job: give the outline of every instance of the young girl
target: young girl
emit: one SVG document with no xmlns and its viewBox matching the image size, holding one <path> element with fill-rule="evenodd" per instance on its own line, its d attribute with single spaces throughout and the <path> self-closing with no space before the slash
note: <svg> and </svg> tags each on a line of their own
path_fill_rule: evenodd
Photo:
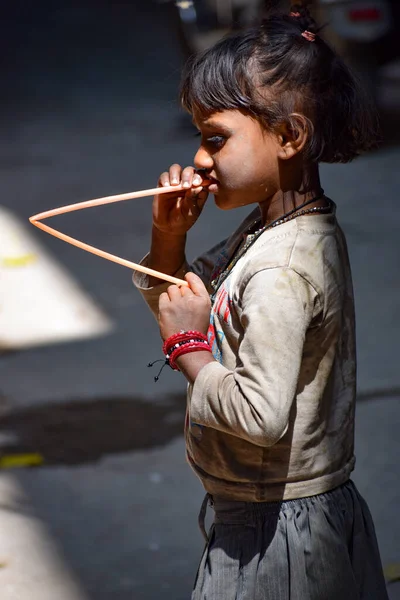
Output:
<svg viewBox="0 0 400 600">
<path fill-rule="evenodd" d="M 174 165 L 160 176 L 159 186 L 184 184 L 188 190 L 154 197 L 151 251 L 144 261 L 149 267 L 187 280 L 189 287 L 162 284 L 159 280 L 136 274 L 134 280 L 158 320 L 169 365 L 181 371 L 189 382 L 186 431 L 187 460 L 208 492 L 199 517 L 203 531 L 207 499 L 214 508 L 215 518 L 199 568 L 192 597 L 196 600 L 384 600 L 387 596 L 374 529 L 369 510 L 349 477 L 354 467 L 354 421 L 356 386 L 356 365 L 352 284 L 345 239 L 336 219 L 334 203 L 323 194 L 318 173 L 318 162 L 347 162 L 375 144 L 374 119 L 347 67 L 314 31 L 306 11 L 297 8 L 288 16 L 271 16 L 258 28 L 231 36 L 191 61 L 184 75 L 181 97 L 202 137 L 192 168 Z M 210 192 L 219 208 L 226 210 L 250 204 L 257 206 L 233 235 L 189 266 L 184 257 L 186 234 L 196 221 Z"/>
</svg>

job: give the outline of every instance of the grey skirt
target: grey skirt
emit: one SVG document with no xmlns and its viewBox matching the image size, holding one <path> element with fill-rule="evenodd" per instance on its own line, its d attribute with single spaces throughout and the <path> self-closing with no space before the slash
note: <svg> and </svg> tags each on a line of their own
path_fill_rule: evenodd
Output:
<svg viewBox="0 0 400 600">
<path fill-rule="evenodd" d="M 374 527 L 368 507 L 353 483 L 349 481 L 336 489 L 320 495 L 294 500 L 272 503 L 255 503 L 228 501 L 213 497 L 211 503 L 215 512 L 215 518 L 198 571 L 191 600 L 388 600 Z M 200 518 L 200 523 L 204 524 L 205 503 Z"/>
</svg>

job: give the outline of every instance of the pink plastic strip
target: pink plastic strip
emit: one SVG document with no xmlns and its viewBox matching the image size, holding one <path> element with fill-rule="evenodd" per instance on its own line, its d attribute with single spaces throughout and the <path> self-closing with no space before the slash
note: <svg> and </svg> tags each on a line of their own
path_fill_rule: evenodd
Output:
<svg viewBox="0 0 400 600">
<path fill-rule="evenodd" d="M 48 226 L 41 222 L 43 219 L 75 211 L 102 205 L 143 197 L 179 191 L 188 189 L 181 186 L 170 186 L 166 187 L 160 187 L 134 192 L 109 196 L 81 202 L 49 210 L 30 217 L 29 221 L 35 226 L 51 235 L 86 251 L 121 265 L 144 273 L 175 284 L 179 286 L 189 286 L 186 281 L 143 266 L 109 253 L 64 234 L 57 230 Z"/>
</svg>

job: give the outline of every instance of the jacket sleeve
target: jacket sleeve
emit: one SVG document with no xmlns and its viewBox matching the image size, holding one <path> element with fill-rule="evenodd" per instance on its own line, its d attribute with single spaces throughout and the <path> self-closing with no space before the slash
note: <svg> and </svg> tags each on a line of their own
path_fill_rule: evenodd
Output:
<svg viewBox="0 0 400 600">
<path fill-rule="evenodd" d="M 192 271 L 198 275 L 202 280 L 209 292 L 211 291 L 210 284 L 211 274 L 218 257 L 226 243 L 226 239 L 215 246 L 210 250 L 199 257 L 190 265 L 185 261 L 173 276 L 182 279 L 188 271 Z M 171 285 L 168 281 L 149 288 L 147 275 L 136 270 L 133 275 L 132 281 L 139 291 L 156 319 L 158 312 L 158 304 L 159 296 Z M 147 267 L 148 261 L 148 253 L 139 264 Z"/>
<path fill-rule="evenodd" d="M 172 284 L 166 281 L 152 287 L 149 287 L 149 280 L 148 275 L 139 271 L 134 271 L 132 279 L 133 283 L 140 293 L 157 321 L 158 318 L 158 310 L 159 296 Z M 185 261 L 178 271 L 172 275 L 177 278 L 183 279 L 185 275 L 190 269 L 189 265 Z M 139 264 L 146 267 L 148 266 L 148 253 L 140 262 Z"/>
<path fill-rule="evenodd" d="M 310 283 L 291 268 L 274 268 L 260 271 L 251 277 L 243 292 L 241 304 L 238 308 L 238 313 L 244 333 L 239 345 L 236 369 L 229 370 L 216 361 L 204 366 L 199 373 L 192 388 L 190 402 L 190 421 L 239 437 L 259 446 L 270 446 L 276 443 L 287 431 L 291 407 L 296 394 L 306 332 L 312 319 L 318 295 Z"/>
<path fill-rule="evenodd" d="M 228 238 L 220 242 L 196 259 L 190 264 L 185 261 L 178 271 L 173 276 L 183 279 L 186 272 L 191 271 L 195 273 L 201 278 L 209 293 L 212 291 L 210 286 L 211 280 L 211 275 L 219 258 L 224 260 L 230 256 L 235 248 L 243 233 L 259 214 L 259 209 L 255 209 L 240 225 L 234 233 Z M 170 283 L 165 282 L 153 287 L 148 287 L 148 276 L 138 271 L 135 271 L 132 279 L 134 284 L 137 288 L 148 305 L 154 316 L 157 318 L 158 312 L 158 301 L 160 294 L 167 290 Z M 148 262 L 148 253 L 142 260 L 140 264 L 146 267 Z"/>
</svg>

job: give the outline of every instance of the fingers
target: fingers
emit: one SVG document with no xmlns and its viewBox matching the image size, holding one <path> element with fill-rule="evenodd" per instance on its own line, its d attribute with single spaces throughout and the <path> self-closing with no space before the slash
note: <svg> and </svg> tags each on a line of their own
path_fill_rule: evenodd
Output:
<svg viewBox="0 0 400 600">
<path fill-rule="evenodd" d="M 170 303 L 170 300 L 167 292 L 163 292 L 159 297 L 159 311 L 162 311 L 165 307 L 167 305 Z"/>
<path fill-rule="evenodd" d="M 196 174 L 194 168 L 192 167 L 187 167 L 182 171 L 182 175 L 181 178 L 183 187 L 187 188 L 191 188 L 193 186 L 200 185 L 202 180 L 200 176 Z"/>
<path fill-rule="evenodd" d="M 193 296 L 195 295 L 189 286 L 182 286 L 179 288 L 182 297 Z"/>
<path fill-rule="evenodd" d="M 167 187 L 172 185 L 176 185 L 180 183 L 182 170 L 181 166 L 177 164 L 173 164 L 168 171 L 164 172 L 160 175 L 159 181 L 159 185 L 163 187 Z"/>
<path fill-rule="evenodd" d="M 210 193 L 206 190 L 207 191 L 202 190 L 202 192 L 198 195 L 197 200 L 197 205 L 199 209 L 200 213 L 201 212 L 208 198 L 209 194 Z"/>
<path fill-rule="evenodd" d="M 172 285 L 168 287 L 167 292 L 170 302 L 178 299 L 181 297 L 181 288 L 176 285 Z"/>
<path fill-rule="evenodd" d="M 190 191 L 191 195 L 192 201 L 199 211 L 200 212 L 201 212 L 208 197 L 209 193 L 207 189 L 208 188 L 198 187 L 192 187 Z"/>
<path fill-rule="evenodd" d="M 184 184 L 186 188 L 187 187 L 191 187 L 192 183 L 193 175 L 194 171 L 193 167 L 187 167 L 184 169 L 178 164 L 173 164 L 166 172 L 162 173 L 159 179 L 159 184 L 164 187 Z"/>
<path fill-rule="evenodd" d="M 181 183 L 182 175 L 183 174 L 185 170 L 183 172 L 181 166 L 177 164 L 174 164 L 170 167 L 169 172 L 169 176 L 170 184 L 173 185 L 178 185 Z"/>
<path fill-rule="evenodd" d="M 163 172 L 160 176 L 159 178 L 158 185 L 160 187 L 168 187 L 170 186 L 169 173 L 167 172 Z"/>
<path fill-rule="evenodd" d="M 189 284 L 190 288 L 194 294 L 198 296 L 205 297 L 209 300 L 209 294 L 200 277 L 191 272 L 185 274 L 185 278 Z"/>
<path fill-rule="evenodd" d="M 179 164 L 173 164 L 169 169 L 169 171 L 163 172 L 160 176 L 158 184 L 162 187 L 181 185 L 186 188 L 190 188 L 193 186 L 201 186 L 204 178 L 198 173 L 197 173 L 193 167 L 189 166 L 183 169 Z"/>
</svg>

